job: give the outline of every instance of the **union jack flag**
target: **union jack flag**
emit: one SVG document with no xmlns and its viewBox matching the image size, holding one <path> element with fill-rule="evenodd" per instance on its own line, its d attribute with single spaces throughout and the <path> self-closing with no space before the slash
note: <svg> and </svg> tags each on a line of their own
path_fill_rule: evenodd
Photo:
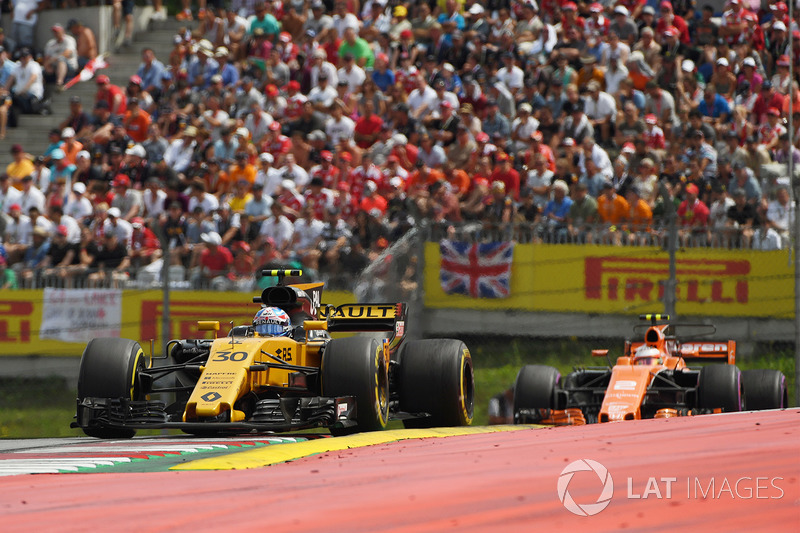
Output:
<svg viewBox="0 0 800 533">
<path fill-rule="evenodd" d="M 501 298 L 509 296 L 513 246 L 513 242 L 472 243 L 443 240 L 440 244 L 441 262 L 440 281 L 443 291 L 448 294 L 462 294 L 477 298 Z"/>
</svg>

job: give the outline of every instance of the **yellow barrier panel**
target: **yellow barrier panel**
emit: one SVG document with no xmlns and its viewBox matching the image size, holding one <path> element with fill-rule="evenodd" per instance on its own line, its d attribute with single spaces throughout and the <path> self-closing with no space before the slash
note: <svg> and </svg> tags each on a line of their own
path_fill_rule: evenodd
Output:
<svg viewBox="0 0 800 533">
<path fill-rule="evenodd" d="M 515 246 L 511 274 L 510 297 L 501 299 L 475 299 L 467 296 L 446 294 L 441 287 L 439 274 L 441 259 L 438 243 L 425 243 L 425 306 L 436 308 L 467 308 L 471 309 L 634 314 L 661 309 L 664 284 L 669 275 L 669 261 L 667 252 L 659 248 L 602 246 L 586 245 L 519 244 Z M 788 319 L 794 316 L 794 274 L 785 251 L 767 251 L 704 249 L 684 249 L 677 253 L 677 313 L 683 315 L 770 317 Z"/>
<path fill-rule="evenodd" d="M 21 290 L 0 292 L 0 355 L 51 355 L 80 356 L 85 344 L 39 338 L 44 302 L 44 290 Z M 198 320 L 219 320 L 222 331 L 226 334 L 231 323 L 238 325 L 250 323 L 259 306 L 249 301 L 250 293 L 228 292 L 172 291 L 170 302 L 171 329 L 168 338 L 213 338 L 213 332 L 199 331 L 197 325 Z M 161 290 L 147 291 L 123 291 L 120 337 L 139 340 L 148 352 L 150 339 L 160 340 L 163 311 Z M 335 305 L 355 302 L 355 295 L 345 291 L 325 291 L 323 301 Z"/>
</svg>

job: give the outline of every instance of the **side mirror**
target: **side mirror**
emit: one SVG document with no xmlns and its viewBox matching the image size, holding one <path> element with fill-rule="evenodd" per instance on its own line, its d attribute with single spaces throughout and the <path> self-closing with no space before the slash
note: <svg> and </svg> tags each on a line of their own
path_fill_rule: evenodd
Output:
<svg viewBox="0 0 800 533">
<path fill-rule="evenodd" d="M 607 357 L 609 350 L 607 349 L 593 349 L 591 352 L 592 357 Z"/>
<path fill-rule="evenodd" d="M 323 330 L 327 330 L 328 325 L 327 320 L 305 320 L 303 323 L 303 328 L 307 331 Z"/>
</svg>

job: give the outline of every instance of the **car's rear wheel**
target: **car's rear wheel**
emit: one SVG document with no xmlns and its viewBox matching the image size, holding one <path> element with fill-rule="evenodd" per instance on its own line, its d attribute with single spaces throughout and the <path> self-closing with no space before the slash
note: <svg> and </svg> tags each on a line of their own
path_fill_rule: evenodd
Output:
<svg viewBox="0 0 800 533">
<path fill-rule="evenodd" d="M 333 435 L 342 435 L 360 431 L 373 431 L 385 429 L 388 419 L 389 390 L 388 379 L 388 369 L 385 361 L 381 344 L 375 338 L 361 337 L 331 340 L 324 349 L 321 368 L 321 383 L 322 395 L 328 397 L 355 396 L 357 404 L 357 428 L 330 428 Z"/>
<path fill-rule="evenodd" d="M 87 419 L 85 407 L 81 407 L 82 400 L 88 398 L 144 400 L 146 391 L 142 390 L 139 374 L 145 367 L 145 358 L 141 347 L 138 342 L 129 339 L 109 338 L 98 338 L 90 341 L 85 349 L 81 359 L 78 382 L 78 423 L 86 435 L 99 438 L 132 438 L 135 434 L 136 430 L 125 428 L 114 428 L 92 425 Z"/>
<path fill-rule="evenodd" d="M 404 427 L 465 426 L 471 424 L 474 412 L 474 381 L 472 361 L 469 350 L 462 341 L 453 339 L 434 339 L 404 342 L 398 354 L 399 371 L 400 409 L 405 412 L 416 414 L 426 413 L 430 415 L 422 418 L 404 420 Z"/>
<path fill-rule="evenodd" d="M 764 369 L 755 369 L 742 372 L 743 386 L 746 397 L 746 410 L 753 410 L 781 409 L 788 407 L 788 395 L 785 375 L 778 370 Z"/>
<path fill-rule="evenodd" d="M 742 374 L 736 366 L 724 364 L 715 364 L 702 368 L 699 379 L 698 388 L 698 399 L 700 408 L 710 410 L 720 409 L 724 412 L 735 412 L 742 411 L 744 407 L 744 395 L 746 391 L 743 387 Z"/>
<path fill-rule="evenodd" d="M 558 370 L 550 366 L 538 365 L 525 365 L 518 373 L 514 388 L 514 417 L 515 423 L 521 423 L 522 410 L 554 409 L 555 390 L 559 386 L 561 376 Z"/>
</svg>

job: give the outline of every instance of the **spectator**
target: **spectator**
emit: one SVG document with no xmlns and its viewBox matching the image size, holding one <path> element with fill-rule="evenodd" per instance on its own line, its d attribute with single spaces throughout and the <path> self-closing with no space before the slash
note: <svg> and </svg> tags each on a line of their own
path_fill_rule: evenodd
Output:
<svg viewBox="0 0 800 533">
<path fill-rule="evenodd" d="M 23 113 L 32 114 L 45 110 L 49 112 L 42 104 L 44 93 L 44 83 L 41 66 L 32 59 L 32 52 L 30 48 L 21 48 L 19 63 L 6 82 L 5 90 L 12 95 L 13 104 Z"/>
<path fill-rule="evenodd" d="M 86 65 L 90 61 L 96 58 L 98 54 L 98 49 L 94 33 L 90 27 L 84 25 L 81 21 L 74 19 L 70 19 L 67 23 L 66 28 L 74 37 L 76 44 L 77 66 L 78 71 L 82 70 Z"/>
<path fill-rule="evenodd" d="M 50 28 L 54 36 L 45 46 L 43 68 L 45 81 L 55 82 L 58 89 L 62 89 L 66 78 L 74 76 L 78 70 L 78 56 L 76 39 L 66 33 L 64 28 L 61 24 L 57 23 Z"/>
</svg>

